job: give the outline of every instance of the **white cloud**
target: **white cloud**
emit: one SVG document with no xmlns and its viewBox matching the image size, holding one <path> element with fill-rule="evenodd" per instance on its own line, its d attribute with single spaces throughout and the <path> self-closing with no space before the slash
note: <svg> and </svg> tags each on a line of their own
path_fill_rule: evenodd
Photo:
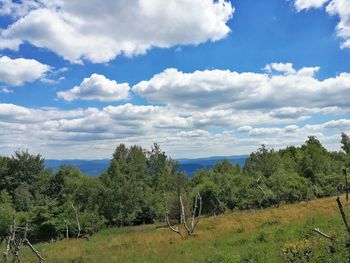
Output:
<svg viewBox="0 0 350 263">
<path fill-rule="evenodd" d="M 340 133 L 344 131 L 346 132 L 350 131 L 350 119 L 339 119 L 337 120 L 333 120 L 318 124 L 311 124 L 313 125 L 308 124 L 301 127 L 297 125 L 288 125 L 282 128 L 278 127 L 271 127 L 255 128 L 248 126 L 238 127 L 237 131 L 241 132 L 245 132 L 252 136 L 266 136 L 275 135 L 280 137 L 305 138 L 310 135 L 315 135 L 317 134 L 323 136 L 323 134 L 330 129 L 335 130 L 336 134 L 340 135 Z"/>
<path fill-rule="evenodd" d="M 271 73 L 274 71 L 283 73 L 287 75 L 291 75 L 296 73 L 295 69 L 293 68 L 293 64 L 291 63 L 272 63 L 267 65 L 266 65 L 264 69 L 266 71 L 269 73 Z"/>
<path fill-rule="evenodd" d="M 0 50 L 6 49 L 10 49 L 18 52 L 19 46 L 21 43 L 21 41 L 16 39 L 5 39 L 0 35 Z M 0 31 L 1 33 L 1 29 Z"/>
<path fill-rule="evenodd" d="M 177 132 L 177 136 L 184 137 L 205 137 L 210 135 L 208 131 L 204 130 L 193 130 L 189 131 L 182 131 L 178 133 Z"/>
<path fill-rule="evenodd" d="M 2 56 L 0 59 L 0 83 L 2 83 L 14 86 L 20 86 L 28 82 L 32 82 L 45 76 L 45 74 L 50 70 L 49 66 L 41 63 L 33 59 L 23 59 L 25 58 L 12 59 L 6 56 Z"/>
<path fill-rule="evenodd" d="M 118 84 L 116 81 L 107 79 L 105 76 L 97 74 L 92 74 L 89 78 L 85 78 L 80 85 L 73 88 L 67 91 L 61 91 L 57 93 L 57 96 L 67 101 L 82 100 L 98 100 L 107 102 L 123 100 L 128 99 L 129 95 L 130 86 L 126 83 Z"/>
<path fill-rule="evenodd" d="M 30 10 L 41 7 L 39 1 L 33 0 L 24 0 L 26 1 L 17 2 L 10 0 L 0 0 L 0 15 L 9 15 L 14 17 L 18 17 L 26 15 Z"/>
<path fill-rule="evenodd" d="M 58 79 L 46 78 L 44 78 L 40 79 L 41 82 L 48 85 L 55 85 L 59 83 L 64 80 L 65 80 L 65 77 L 61 76 L 63 77 L 59 77 Z"/>
<path fill-rule="evenodd" d="M 265 69 L 278 72 L 271 75 L 267 74 L 248 72 L 239 73 L 226 70 L 214 70 L 196 71 L 192 73 L 184 73 L 175 69 L 167 69 L 161 73 L 155 75 L 149 80 L 138 83 L 131 89 L 138 95 L 145 98 L 151 102 L 164 104 L 174 108 L 178 111 L 183 111 L 203 109 L 240 110 L 258 109 L 267 111 L 268 110 L 287 107 L 296 108 L 304 107 L 305 104 L 310 108 L 325 108 L 334 110 L 349 107 L 350 95 L 350 73 L 342 73 L 335 77 L 323 80 L 319 80 L 313 75 L 320 69 L 317 67 L 307 67 L 299 70 L 295 70 L 290 63 L 284 64 L 273 63 L 265 67 Z"/>
<path fill-rule="evenodd" d="M 350 119 L 341 119 L 337 120 L 332 120 L 328 122 L 323 125 L 325 128 L 329 128 L 344 129 L 349 130 L 350 128 Z"/>
<path fill-rule="evenodd" d="M 0 104 L 0 145 L 3 154 L 5 145 L 9 151 L 13 151 L 19 147 L 28 148 L 36 152 L 40 152 L 46 155 L 57 158 L 100 158 L 109 156 L 118 142 L 127 142 L 131 141 L 148 147 L 152 142 L 161 140 L 178 133 L 183 130 L 185 131 L 191 127 L 190 122 L 183 117 L 177 115 L 168 109 L 151 105 L 147 106 L 140 106 L 129 104 L 118 106 L 109 106 L 102 109 L 95 108 L 67 110 L 60 110 L 52 108 L 42 109 L 36 109 L 23 107 L 11 104 Z M 96 147 L 101 147 L 100 151 L 94 152 L 90 150 Z M 80 150 L 86 147 L 91 149 L 85 152 Z M 72 150 L 72 156 L 65 155 Z M 59 148 L 60 152 L 55 152 Z"/>
<path fill-rule="evenodd" d="M 336 27 L 338 37 L 342 38 L 344 41 L 341 46 L 343 48 L 350 48 L 350 5 L 348 0 L 332 0 L 326 9 L 329 14 L 332 15 L 338 15 L 340 19 L 340 21 L 337 26 L 337 29 Z"/>
<path fill-rule="evenodd" d="M 19 147 L 28 148 L 34 152 L 39 152 L 49 158 L 106 158 L 111 154 L 118 143 L 135 144 L 148 147 L 154 142 L 160 143 L 163 149 L 174 157 L 241 154 L 253 151 L 263 143 L 271 147 L 279 148 L 288 145 L 297 145 L 303 143 L 309 135 L 316 135 L 329 149 L 339 150 L 339 132 L 350 133 L 349 107 L 350 93 L 350 73 L 343 73 L 320 81 L 315 75 L 319 67 L 307 67 L 300 69 L 295 69 L 292 64 L 271 63 L 266 68 L 268 73 L 243 72 L 239 73 L 226 70 L 209 70 L 184 73 L 174 69 L 169 69 L 133 86 L 134 96 L 138 94 L 146 98 L 151 105 L 136 105 L 128 103 L 118 106 L 112 105 L 101 108 L 62 110 L 54 108 L 29 108 L 11 104 L 0 104 L 0 147 L 3 153 L 10 153 Z M 113 102 L 119 95 L 116 91 L 120 84 L 101 75 L 93 74 L 78 86 L 65 92 L 69 99 L 97 99 L 107 101 L 115 96 Z M 124 96 L 126 97 L 131 88 L 126 84 Z M 307 119 L 317 124 L 308 125 L 302 124 Z"/>
<path fill-rule="evenodd" d="M 13 91 L 5 87 L 4 88 L 0 88 L 0 93 L 5 93 L 6 94 L 13 93 Z"/>
<path fill-rule="evenodd" d="M 283 107 L 281 108 L 275 109 L 270 111 L 270 116 L 280 119 L 296 119 L 305 118 L 301 120 L 303 120 L 312 117 L 309 115 L 320 114 L 338 114 L 345 113 L 349 110 L 345 109 L 342 109 L 338 107 L 331 107 L 317 108 L 295 107 Z"/>
<path fill-rule="evenodd" d="M 153 47 L 159 47 L 166 48 L 178 45 L 198 44 L 208 41 L 216 41 L 225 38 L 230 31 L 226 24 L 235 10 L 229 1 L 221 0 L 171 0 L 167 1 L 149 0 L 128 1 L 122 0 L 113 1 L 83 0 L 72 1 L 68 0 L 53 1 L 41 0 L 17 3 L 13 1 L 5 0 L 5 5 L 0 9 L 0 13 L 19 17 L 14 23 L 1 32 L 0 48 L 8 48 L 15 49 L 22 43 L 26 41 L 37 47 L 47 48 L 68 60 L 79 64 L 84 59 L 97 63 L 107 62 L 122 54 L 132 56 L 145 53 Z"/>
<path fill-rule="evenodd" d="M 295 2 L 294 4 L 297 10 L 300 11 L 307 9 L 314 8 L 319 8 L 323 6 L 326 2 L 329 2 L 329 0 L 295 0 Z"/>
<path fill-rule="evenodd" d="M 348 0 L 295 0 L 295 6 L 298 11 L 301 11 L 307 9 L 314 8 L 318 8 L 323 7 L 325 3 L 329 3 L 326 6 L 326 10 L 329 15 L 337 15 L 340 20 L 336 28 L 337 36 L 343 39 L 343 43 L 341 44 L 341 48 L 350 48 L 350 5 Z"/>
<path fill-rule="evenodd" d="M 164 150 L 174 157 L 189 157 L 211 155 L 227 155 L 249 153 L 264 143 L 271 147 L 281 147 L 303 143 L 309 135 L 315 135 L 331 149 L 339 149 L 340 132 L 350 132 L 350 120 L 346 118 L 335 119 L 322 123 L 302 126 L 288 123 L 282 126 L 283 121 L 274 123 L 278 119 L 274 119 L 265 114 L 259 117 L 259 112 L 219 112 L 194 112 L 189 116 L 182 116 L 169 107 L 146 105 L 134 105 L 129 103 L 121 106 L 110 106 L 100 109 L 94 108 L 66 110 L 60 110 L 53 108 L 28 108 L 10 104 L 0 104 L 0 145 L 2 152 L 10 154 L 17 148 L 28 148 L 33 152 L 41 153 L 48 158 L 105 158 L 110 156 L 118 143 L 138 144 L 148 148 L 153 142 L 159 142 Z M 208 121 L 212 123 L 200 126 L 199 123 Z M 211 125 L 215 125 L 216 129 L 207 128 Z M 223 129 L 217 128 L 225 124 Z"/>
</svg>

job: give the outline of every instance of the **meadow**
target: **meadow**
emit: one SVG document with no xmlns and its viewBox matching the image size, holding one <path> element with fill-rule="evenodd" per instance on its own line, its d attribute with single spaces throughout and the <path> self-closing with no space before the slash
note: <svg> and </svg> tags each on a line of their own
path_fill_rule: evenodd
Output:
<svg viewBox="0 0 350 263">
<path fill-rule="evenodd" d="M 131 227 L 106 229 L 99 232 L 87 240 L 74 238 L 53 243 L 35 244 L 49 263 L 79 262 L 98 262 L 102 263 L 121 262 L 272 262 L 348 262 L 345 242 L 347 234 L 334 197 L 330 197 L 296 204 L 283 205 L 278 208 L 268 208 L 259 210 L 239 211 L 212 217 L 202 217 L 197 227 L 195 236 L 182 239 L 167 228 L 156 229 L 156 225 L 147 225 Z M 312 230 L 318 226 L 323 232 L 336 237 L 337 241 L 333 244 L 334 250 L 331 254 L 329 250 L 330 242 Z M 26 248 L 22 252 L 23 262 L 37 262 L 37 258 Z M 345 198 L 342 198 L 345 210 L 349 214 L 350 205 L 345 204 Z"/>
</svg>

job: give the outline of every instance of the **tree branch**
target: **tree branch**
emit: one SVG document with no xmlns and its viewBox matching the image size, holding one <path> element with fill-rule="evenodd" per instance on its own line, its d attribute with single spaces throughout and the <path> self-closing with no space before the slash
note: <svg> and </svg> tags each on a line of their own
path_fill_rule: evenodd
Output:
<svg viewBox="0 0 350 263">
<path fill-rule="evenodd" d="M 332 240 L 330 241 L 335 241 L 335 238 L 330 236 L 326 234 L 319 230 L 321 229 L 318 228 L 314 228 L 313 230 L 320 235 L 327 239 Z"/>
<path fill-rule="evenodd" d="M 176 228 L 172 226 L 170 222 L 168 208 L 166 196 L 165 191 L 164 194 L 164 198 L 165 214 L 165 219 L 166 223 L 169 228 L 170 229 L 174 232 L 181 236 L 182 240 L 183 238 L 183 236 L 179 230 L 179 229 L 177 226 Z"/>
<path fill-rule="evenodd" d="M 350 235 L 350 228 L 347 220 L 346 215 L 343 208 L 342 204 L 340 200 L 340 197 L 336 197 L 338 198 L 336 199 L 341 215 L 345 226 L 349 235 Z"/>
</svg>

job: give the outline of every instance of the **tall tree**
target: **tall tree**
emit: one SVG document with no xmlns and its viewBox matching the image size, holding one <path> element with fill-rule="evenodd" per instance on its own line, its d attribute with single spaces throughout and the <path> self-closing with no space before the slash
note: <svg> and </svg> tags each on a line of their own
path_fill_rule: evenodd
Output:
<svg viewBox="0 0 350 263">
<path fill-rule="evenodd" d="M 348 135 L 342 132 L 341 135 L 341 142 L 342 146 L 341 147 L 342 149 L 346 154 L 350 154 L 350 139 Z"/>
</svg>

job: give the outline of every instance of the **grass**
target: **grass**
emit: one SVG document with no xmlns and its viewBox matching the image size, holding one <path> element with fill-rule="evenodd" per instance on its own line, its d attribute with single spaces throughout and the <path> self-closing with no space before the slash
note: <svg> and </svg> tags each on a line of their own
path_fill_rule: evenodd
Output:
<svg viewBox="0 0 350 263">
<path fill-rule="evenodd" d="M 334 197 L 291 205 L 284 205 L 278 208 L 271 208 L 253 211 L 235 212 L 214 217 L 202 218 L 197 227 L 195 236 L 182 239 L 168 229 L 156 230 L 155 225 L 150 225 L 134 227 L 106 229 L 93 236 L 90 241 L 70 239 L 50 244 L 36 244 L 37 248 L 50 263 L 87 262 L 109 263 L 114 262 L 248 262 L 309 262 L 349 262 L 345 257 L 343 242 L 336 246 L 336 253 L 330 255 L 326 249 L 330 242 L 311 230 L 317 226 L 323 231 L 342 240 L 345 234 L 345 229 Z M 23 262 L 38 262 L 35 257 L 28 249 L 24 249 L 22 254 Z M 346 211 L 350 211 L 350 206 L 345 206 Z"/>
</svg>

